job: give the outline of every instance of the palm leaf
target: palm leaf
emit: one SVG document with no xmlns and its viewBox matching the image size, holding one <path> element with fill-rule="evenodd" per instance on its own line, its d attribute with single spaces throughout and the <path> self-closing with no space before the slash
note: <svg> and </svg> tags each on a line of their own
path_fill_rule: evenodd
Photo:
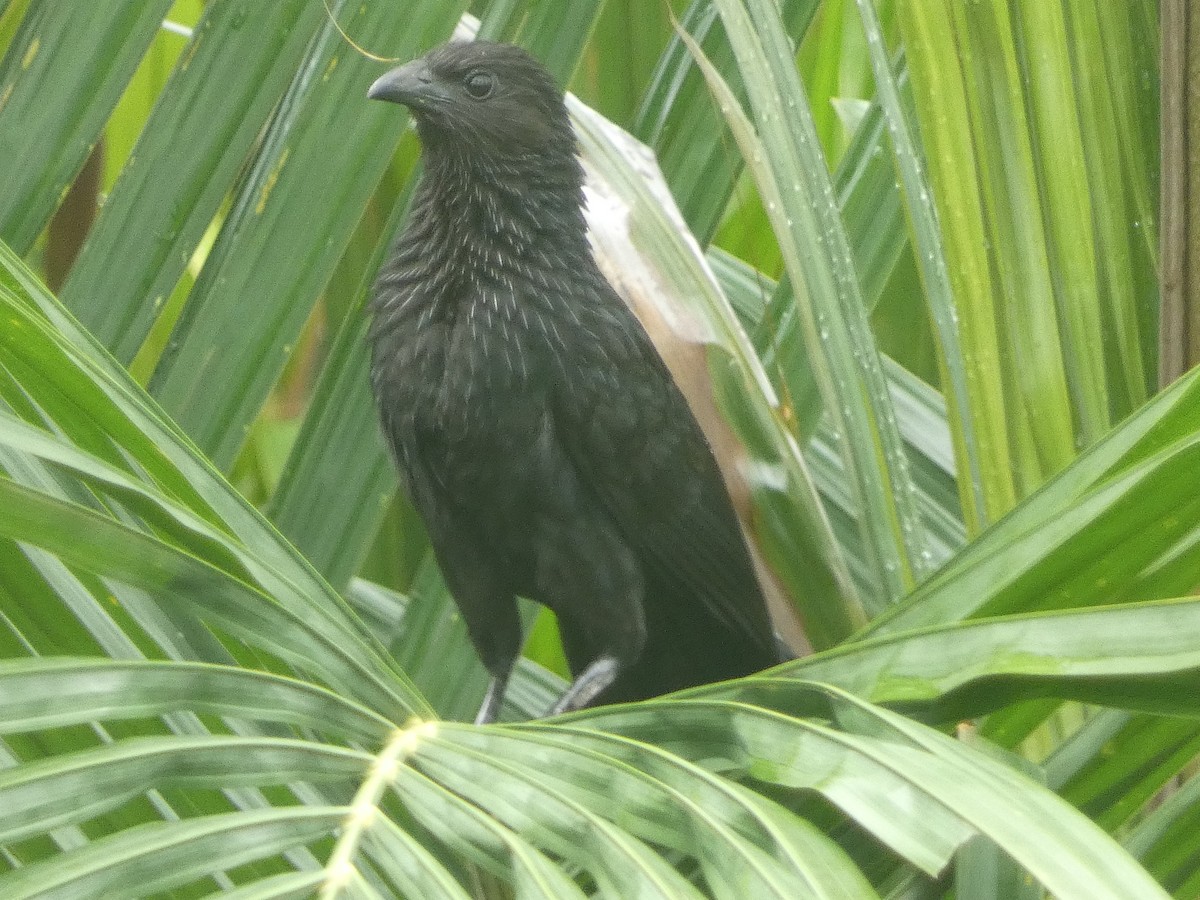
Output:
<svg viewBox="0 0 1200 900">
<path fill-rule="evenodd" d="M 598 253 L 681 365 L 725 467 L 791 640 L 820 651 L 756 676 L 641 703 L 539 720 L 563 682 L 532 659 L 519 664 L 499 726 L 467 726 L 486 679 L 412 514 L 399 502 L 365 387 L 362 302 L 375 267 L 403 219 L 416 151 L 400 116 L 361 99 L 375 68 L 342 45 L 321 3 L 173 5 L 192 35 L 179 58 L 153 35 L 163 4 L 67 16 L 45 0 L 20 0 L 0 8 L 0 165 L 14 176 L 0 212 L 0 414 L 0 894 L 7 896 L 633 896 L 1151 896 L 1196 894 L 1198 714 L 1196 558 L 1197 375 L 1149 397 L 1156 363 L 1156 17 L 1152 4 L 723 3 L 690 3 L 680 31 L 637 1 L 482 3 L 481 33 L 524 43 L 580 94 L 570 102 L 589 176 L 589 219 Z M 39 237 L 94 142 L 112 148 L 102 212 L 57 301 L 33 273 L 59 236 Z M 453 0 L 410 8 L 330 2 L 329 13 L 363 45 L 404 58 L 475 24 Z"/>
</svg>

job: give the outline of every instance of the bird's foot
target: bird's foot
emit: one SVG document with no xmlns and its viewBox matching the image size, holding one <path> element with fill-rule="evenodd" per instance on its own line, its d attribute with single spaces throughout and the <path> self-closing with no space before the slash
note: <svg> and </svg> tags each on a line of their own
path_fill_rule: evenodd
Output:
<svg viewBox="0 0 1200 900">
<path fill-rule="evenodd" d="M 588 665 L 575 679 L 568 689 L 551 709 L 548 715 L 555 715 L 583 708 L 593 701 L 598 695 L 613 683 L 619 673 L 620 665 L 615 657 L 606 655 L 598 658 Z"/>
</svg>

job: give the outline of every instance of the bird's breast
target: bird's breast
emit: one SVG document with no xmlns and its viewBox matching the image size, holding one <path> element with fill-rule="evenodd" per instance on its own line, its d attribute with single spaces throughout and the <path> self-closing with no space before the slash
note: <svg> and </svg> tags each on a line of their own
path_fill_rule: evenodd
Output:
<svg viewBox="0 0 1200 900">
<path fill-rule="evenodd" d="M 380 408 L 391 414 L 401 428 L 405 420 L 452 434 L 494 429 L 501 418 L 499 411 L 520 404 L 545 405 L 555 366 L 555 328 L 525 307 L 515 292 L 501 287 L 461 287 L 451 294 L 442 285 L 414 283 L 397 290 L 390 300 L 380 291 L 372 334 L 372 381 Z"/>
</svg>

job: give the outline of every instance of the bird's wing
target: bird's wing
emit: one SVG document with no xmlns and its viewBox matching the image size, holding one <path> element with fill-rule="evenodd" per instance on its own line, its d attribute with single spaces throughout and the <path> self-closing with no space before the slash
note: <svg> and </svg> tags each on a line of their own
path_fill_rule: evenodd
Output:
<svg viewBox="0 0 1200 900">
<path fill-rule="evenodd" d="M 666 590 L 674 596 L 691 596 L 717 620 L 759 642 L 768 653 L 775 653 L 776 643 L 742 534 L 713 454 L 689 408 L 642 327 L 615 294 L 610 297 L 619 308 L 603 302 L 590 308 L 580 344 L 569 346 L 571 377 L 558 380 L 553 412 L 557 435 L 580 477 L 606 509 L 628 543 L 643 561 L 649 590 Z"/>
</svg>

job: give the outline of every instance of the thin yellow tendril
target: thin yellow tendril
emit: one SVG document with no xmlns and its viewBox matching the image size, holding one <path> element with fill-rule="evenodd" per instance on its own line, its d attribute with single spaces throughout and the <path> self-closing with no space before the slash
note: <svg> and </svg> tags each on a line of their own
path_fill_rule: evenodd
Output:
<svg viewBox="0 0 1200 900">
<path fill-rule="evenodd" d="M 329 20 L 344 40 L 356 51 L 364 57 L 378 62 L 389 63 L 401 61 L 399 57 L 394 57 L 390 58 L 377 55 L 366 50 L 356 43 L 343 29 L 337 21 L 329 5 L 329 0 L 322 0 L 326 12 Z"/>
</svg>

